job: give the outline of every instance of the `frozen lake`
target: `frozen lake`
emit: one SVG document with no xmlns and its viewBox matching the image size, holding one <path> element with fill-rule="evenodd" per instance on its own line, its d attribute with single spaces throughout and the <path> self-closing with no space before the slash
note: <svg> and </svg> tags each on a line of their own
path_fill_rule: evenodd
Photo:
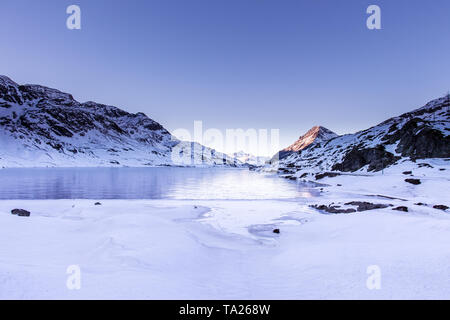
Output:
<svg viewBox="0 0 450 320">
<path fill-rule="evenodd" d="M 263 199 L 292 199 L 316 196 L 318 192 L 303 184 L 280 178 L 274 175 L 266 175 L 242 169 L 156 167 L 158 168 L 34 168 L 0 169 L 0 199 L 146 199 L 232 199 L 236 200 Z"/>
</svg>

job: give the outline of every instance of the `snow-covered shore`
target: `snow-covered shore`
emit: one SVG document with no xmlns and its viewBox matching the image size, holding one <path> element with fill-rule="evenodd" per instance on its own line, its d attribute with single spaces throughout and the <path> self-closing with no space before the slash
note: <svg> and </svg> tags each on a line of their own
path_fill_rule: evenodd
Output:
<svg viewBox="0 0 450 320">
<path fill-rule="evenodd" d="M 340 195 L 328 191 L 321 197 L 303 201 L 259 200 L 255 201 L 171 200 L 101 200 L 102 205 L 94 205 L 95 200 L 0 200 L 0 299 L 253 299 L 450 299 L 450 215 L 445 211 L 422 206 L 411 206 L 409 212 L 394 211 L 390 208 L 338 215 L 322 214 L 307 205 L 345 198 L 343 190 Z M 78 265 L 81 271 L 81 290 L 69 290 L 65 284 L 69 276 L 66 272 L 69 265 Z M 369 290 L 366 285 L 368 266 L 379 266 L 381 273 L 381 290 Z M 31 210 L 30 218 L 11 215 L 10 210 L 17 207 Z M 379 203 L 406 203 L 402 200 L 367 197 Z M 355 200 L 355 194 L 348 192 L 347 199 Z M 281 234 L 273 234 L 273 228 L 280 228 Z M 441 188 L 449 187 L 447 182 Z"/>
</svg>

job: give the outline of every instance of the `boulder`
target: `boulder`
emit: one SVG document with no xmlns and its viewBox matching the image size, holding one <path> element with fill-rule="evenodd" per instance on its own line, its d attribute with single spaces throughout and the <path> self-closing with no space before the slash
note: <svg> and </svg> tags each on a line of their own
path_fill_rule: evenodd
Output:
<svg viewBox="0 0 450 320">
<path fill-rule="evenodd" d="M 421 182 L 420 179 L 416 179 L 408 178 L 410 179 L 405 179 L 405 182 L 407 182 L 414 185 L 418 185 L 422 183 Z"/>
<path fill-rule="evenodd" d="M 405 212 L 408 212 L 408 208 L 405 206 L 401 206 L 391 209 L 393 210 Z"/>
<path fill-rule="evenodd" d="M 444 211 L 448 209 L 449 207 L 445 205 L 434 205 L 433 208 L 437 209 L 444 210 Z"/>
</svg>

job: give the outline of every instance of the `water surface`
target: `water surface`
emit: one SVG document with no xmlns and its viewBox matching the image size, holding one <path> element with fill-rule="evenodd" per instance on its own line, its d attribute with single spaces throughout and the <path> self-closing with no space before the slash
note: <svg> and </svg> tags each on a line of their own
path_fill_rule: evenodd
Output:
<svg viewBox="0 0 450 320">
<path fill-rule="evenodd" d="M 291 199 L 316 196 L 317 191 L 297 182 L 280 178 L 275 175 L 268 175 L 250 171 L 246 169 L 156 167 L 158 168 L 36 168 L 0 169 L 0 199 L 167 199 Z"/>
</svg>

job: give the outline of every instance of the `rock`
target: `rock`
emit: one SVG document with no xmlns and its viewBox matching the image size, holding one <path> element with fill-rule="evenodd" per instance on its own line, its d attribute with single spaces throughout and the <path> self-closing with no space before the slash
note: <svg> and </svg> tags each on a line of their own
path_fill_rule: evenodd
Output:
<svg viewBox="0 0 450 320">
<path fill-rule="evenodd" d="M 441 171 L 445 171 L 447 169 L 443 168 L 438 169 Z"/>
<path fill-rule="evenodd" d="M 275 229 L 274 228 L 273 233 L 280 234 L 280 229 Z"/>
<path fill-rule="evenodd" d="M 315 179 L 318 180 L 319 180 L 325 177 L 335 177 L 340 175 L 340 173 L 334 172 L 326 172 L 324 173 L 320 173 L 315 175 Z"/>
<path fill-rule="evenodd" d="M 433 168 L 433 166 L 432 166 L 427 163 L 421 163 L 417 165 L 419 166 L 419 168 L 425 167 L 428 168 Z"/>
<path fill-rule="evenodd" d="M 97 206 L 102 204 L 100 202 L 96 202 L 94 205 Z"/>
<path fill-rule="evenodd" d="M 389 206 L 390 205 L 384 204 L 376 204 L 368 202 L 354 201 L 350 202 L 344 204 L 347 205 L 357 206 L 357 211 L 360 212 L 369 210 L 385 208 Z"/>
<path fill-rule="evenodd" d="M 413 174 L 412 173 L 412 171 L 405 171 L 403 172 L 402 173 L 402 174 L 407 175 Z"/>
<path fill-rule="evenodd" d="M 337 184 L 337 186 L 342 186 L 342 184 Z"/>
<path fill-rule="evenodd" d="M 338 207 L 340 206 L 332 205 L 327 206 L 325 205 L 314 205 L 310 206 L 316 209 L 330 213 L 338 214 L 341 213 L 352 213 L 356 212 L 356 210 L 352 208 L 342 209 Z"/>
<path fill-rule="evenodd" d="M 394 134 L 385 137 L 388 144 L 400 140 L 395 151 L 405 157 L 409 157 L 412 159 L 437 158 L 446 158 L 450 156 L 450 136 L 445 136 L 442 132 L 431 127 L 428 122 L 420 118 L 412 118 L 399 130 L 397 130 Z M 420 164 L 419 167 L 423 167 Z"/>
<path fill-rule="evenodd" d="M 367 165 L 368 165 L 368 171 L 379 171 L 396 162 L 401 157 L 395 156 L 391 152 L 386 151 L 384 145 L 378 145 L 373 148 L 365 148 L 353 147 L 345 156 L 342 163 L 337 163 L 333 165 L 332 170 L 336 170 L 347 172 L 353 172 L 358 170 Z"/>
<path fill-rule="evenodd" d="M 12 211 L 11 209 L 11 214 L 21 216 L 30 216 L 31 213 L 29 211 L 22 209 L 13 209 Z"/>
<path fill-rule="evenodd" d="M 449 207 L 445 205 L 434 205 L 433 208 L 437 209 L 444 210 L 444 211 L 448 209 Z"/>
<path fill-rule="evenodd" d="M 426 206 L 426 204 L 421 202 L 417 203 L 415 203 L 415 205 L 422 206 Z"/>
<path fill-rule="evenodd" d="M 400 206 L 392 209 L 393 210 L 401 211 L 404 212 L 408 212 L 408 208 L 404 206 Z"/>
<path fill-rule="evenodd" d="M 418 185 L 422 183 L 421 182 L 420 179 L 416 179 L 408 178 L 410 179 L 405 179 L 404 181 L 414 185 Z"/>
</svg>

